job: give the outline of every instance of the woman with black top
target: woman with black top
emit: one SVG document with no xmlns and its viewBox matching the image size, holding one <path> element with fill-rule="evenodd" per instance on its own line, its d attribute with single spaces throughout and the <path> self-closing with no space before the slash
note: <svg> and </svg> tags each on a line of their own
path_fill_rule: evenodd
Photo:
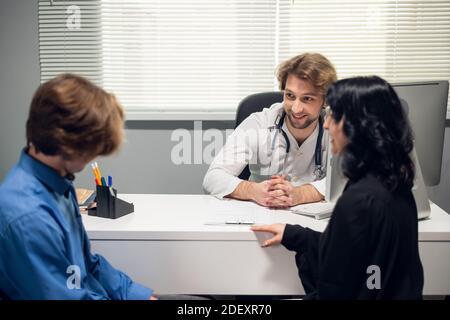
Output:
<svg viewBox="0 0 450 320">
<path fill-rule="evenodd" d="M 398 96 L 386 81 L 376 76 L 351 78 L 338 81 L 330 87 L 327 93 L 328 112 L 324 126 L 329 132 L 333 154 L 342 155 L 342 170 L 349 180 L 342 195 L 338 200 L 326 230 L 322 233 L 297 225 L 277 224 L 251 227 L 255 231 L 271 232 L 274 236 L 262 245 L 269 246 L 281 243 L 289 250 L 296 252 L 296 262 L 307 299 L 422 299 L 423 271 L 418 249 L 418 228 L 417 209 L 411 190 L 414 178 L 414 166 L 409 154 L 413 147 L 412 132 Z"/>
</svg>

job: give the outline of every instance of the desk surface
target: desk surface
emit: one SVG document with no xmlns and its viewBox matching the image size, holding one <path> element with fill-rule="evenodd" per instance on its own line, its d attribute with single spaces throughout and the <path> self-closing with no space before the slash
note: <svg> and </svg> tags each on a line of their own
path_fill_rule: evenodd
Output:
<svg viewBox="0 0 450 320">
<path fill-rule="evenodd" d="M 206 223 L 216 222 L 218 223 L 237 218 L 254 221 L 256 224 L 281 222 L 301 225 L 317 231 L 323 231 L 330 219 L 320 220 L 295 214 L 287 210 L 277 210 L 264 208 L 252 202 L 232 200 L 220 200 L 208 195 L 173 195 L 151 194 L 123 194 L 118 197 L 135 205 L 135 212 L 115 220 L 89 216 L 83 213 L 83 221 L 90 238 L 94 240 L 224 240 L 257 241 L 255 233 L 249 230 L 249 225 L 207 225 Z M 431 207 L 431 218 L 419 222 L 419 241 L 450 241 L 450 215 L 432 202 Z"/>
<path fill-rule="evenodd" d="M 211 196 L 203 195 L 133 195 L 119 195 L 119 197 L 135 204 L 135 212 L 115 220 L 82 215 L 87 232 L 92 241 L 92 250 L 105 256 L 116 267 L 124 271 L 137 281 L 154 289 L 161 294 L 181 293 L 190 294 L 251 294 L 288 295 L 304 293 L 294 261 L 294 253 L 278 246 L 262 249 L 260 243 L 270 235 L 264 233 L 255 233 L 249 230 L 249 226 L 223 225 L 205 225 L 206 222 L 223 222 L 231 218 L 251 219 L 256 223 L 267 223 L 282 222 L 302 225 L 318 231 L 324 231 L 329 220 L 319 220 L 294 214 L 286 210 L 271 210 L 250 202 L 231 200 L 219 200 Z M 432 204 L 431 219 L 419 222 L 419 248 L 424 269 L 425 283 L 424 294 L 435 295 L 450 294 L 450 279 L 447 275 L 450 265 L 450 216 L 437 206 Z"/>
</svg>

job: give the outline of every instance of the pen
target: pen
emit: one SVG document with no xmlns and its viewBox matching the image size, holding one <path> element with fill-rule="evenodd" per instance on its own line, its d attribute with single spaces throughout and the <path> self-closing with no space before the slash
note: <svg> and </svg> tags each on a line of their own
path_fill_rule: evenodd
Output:
<svg viewBox="0 0 450 320">
<path fill-rule="evenodd" d="M 101 173 L 100 169 L 97 162 L 94 162 L 95 166 L 98 176 L 98 177 L 100 180 L 102 176 Z"/>
<path fill-rule="evenodd" d="M 107 186 L 106 181 L 104 177 L 101 177 L 101 185 L 103 186 Z"/>
<path fill-rule="evenodd" d="M 254 221 L 246 220 L 227 220 L 229 221 L 219 222 L 206 222 L 205 225 L 252 225 L 256 223 Z"/>
<path fill-rule="evenodd" d="M 108 176 L 108 186 L 111 187 L 112 185 L 112 176 Z"/>
<path fill-rule="evenodd" d="M 97 182 L 97 178 L 100 182 L 100 176 L 99 176 L 94 163 L 91 163 L 91 167 L 95 178 Z"/>
<path fill-rule="evenodd" d="M 245 220 L 229 220 L 225 222 L 225 224 L 229 224 L 246 225 L 253 225 L 254 223 L 253 221 Z"/>
</svg>

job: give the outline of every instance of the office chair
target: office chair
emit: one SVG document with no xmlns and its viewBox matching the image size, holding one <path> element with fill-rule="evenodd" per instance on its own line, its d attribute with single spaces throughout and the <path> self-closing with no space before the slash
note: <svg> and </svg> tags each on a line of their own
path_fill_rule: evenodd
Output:
<svg viewBox="0 0 450 320">
<path fill-rule="evenodd" d="M 236 115 L 235 128 L 252 113 L 259 112 L 277 102 L 283 102 L 283 93 L 279 91 L 277 92 L 264 92 L 250 95 L 245 98 L 240 102 L 238 106 Z M 239 176 L 239 179 L 246 180 L 250 177 L 250 173 L 248 164 L 243 170 Z"/>
</svg>

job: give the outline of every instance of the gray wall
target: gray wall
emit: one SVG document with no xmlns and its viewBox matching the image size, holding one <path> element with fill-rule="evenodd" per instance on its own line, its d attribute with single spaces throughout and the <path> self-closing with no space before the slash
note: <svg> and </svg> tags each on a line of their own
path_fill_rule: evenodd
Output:
<svg viewBox="0 0 450 320">
<path fill-rule="evenodd" d="M 122 149 L 116 156 L 98 159 L 103 175 L 113 174 L 114 183 L 122 193 L 159 193 L 182 194 L 196 194 L 203 193 L 202 186 L 203 178 L 208 168 L 207 164 L 176 165 L 172 162 L 171 157 L 172 148 L 178 144 L 178 140 L 172 142 L 171 137 L 173 130 L 180 129 L 187 129 L 193 138 L 193 121 L 183 121 L 174 122 L 166 121 L 134 121 L 126 123 L 126 141 Z M 93 176 L 90 170 L 85 170 L 77 177 L 78 185 L 93 187 Z M 202 122 L 202 129 L 219 128 L 225 136 L 224 130 L 233 126 L 233 122 Z M 192 164 L 194 159 L 192 154 Z"/>
<path fill-rule="evenodd" d="M 20 151 L 25 143 L 25 125 L 29 104 L 34 91 L 39 84 L 38 35 L 37 16 L 37 2 L 22 0 L 0 0 L 0 118 L 0 180 L 2 180 L 5 174 L 17 159 Z"/>
<path fill-rule="evenodd" d="M 21 149 L 25 145 L 24 128 L 30 99 L 39 82 L 37 7 L 37 0 L 1 0 L 0 19 L 0 159 L 0 181 L 15 162 Z M 184 193 L 191 194 L 202 193 L 201 183 L 208 165 L 174 165 L 171 160 L 171 151 L 177 142 L 171 141 L 171 135 L 174 129 L 183 128 L 190 130 L 192 135 L 193 122 L 153 121 L 127 122 L 127 141 L 119 154 L 115 156 L 99 160 L 104 175 L 112 174 L 121 193 Z M 450 213 L 450 128 L 446 128 L 441 184 L 429 189 L 430 198 Z M 77 186 L 92 187 L 92 176 L 88 168 L 78 175 L 76 182 Z M 232 127 L 232 122 L 203 122 L 203 129 L 216 128 L 223 130 Z"/>
</svg>

